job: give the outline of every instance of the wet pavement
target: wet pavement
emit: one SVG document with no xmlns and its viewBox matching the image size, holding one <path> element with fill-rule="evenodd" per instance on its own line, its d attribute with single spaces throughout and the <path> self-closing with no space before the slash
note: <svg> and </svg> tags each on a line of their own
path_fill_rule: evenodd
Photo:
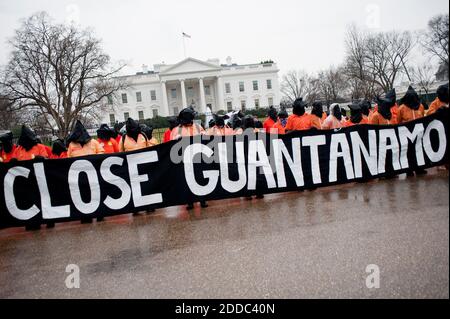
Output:
<svg viewBox="0 0 450 319">
<path fill-rule="evenodd" d="M 428 176 L 376 181 L 363 184 L 351 184 L 308 191 L 267 195 L 261 200 L 235 199 L 209 202 L 210 207 L 203 209 L 197 207 L 189 214 L 182 206 L 158 210 L 151 215 L 132 216 L 126 215 L 106 218 L 104 222 L 85 225 L 74 222 L 59 224 L 54 229 L 26 232 L 21 228 L 0 231 L 0 298 L 292 298 L 449 298 L 449 172 L 430 168 Z M 80 288 L 68 289 L 64 283 L 68 275 L 65 271 L 68 264 L 77 264 L 80 269 Z M 365 267 L 370 264 L 376 264 L 380 270 L 380 288 L 367 289 Z"/>
</svg>

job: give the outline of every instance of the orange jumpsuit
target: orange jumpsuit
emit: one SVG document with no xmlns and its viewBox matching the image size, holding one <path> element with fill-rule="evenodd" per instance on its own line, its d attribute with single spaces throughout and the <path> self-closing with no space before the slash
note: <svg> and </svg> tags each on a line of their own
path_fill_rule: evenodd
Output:
<svg viewBox="0 0 450 319">
<path fill-rule="evenodd" d="M 15 151 L 17 147 L 15 144 L 13 144 L 11 152 L 7 153 L 2 149 L 0 153 L 0 162 L 7 163 L 12 159 Z"/>
<path fill-rule="evenodd" d="M 49 156 L 46 147 L 42 144 L 37 144 L 27 151 L 26 149 L 21 146 L 17 146 L 12 157 L 13 158 L 15 158 L 20 161 L 31 160 L 36 158 L 34 157 L 40 156 L 46 158 L 50 157 Z"/>
<path fill-rule="evenodd" d="M 205 133 L 204 129 L 201 126 L 194 124 L 190 125 L 182 126 L 178 126 L 173 129 L 172 128 L 171 136 L 171 140 L 173 140 L 177 139 L 181 137 L 193 136 L 196 135 L 203 134 Z"/>
<path fill-rule="evenodd" d="M 322 129 L 323 121 L 324 121 L 323 116 L 320 118 L 313 114 L 311 114 L 311 119 L 314 127 L 319 127 L 317 128 Z"/>
<path fill-rule="evenodd" d="M 335 129 L 343 127 L 344 116 L 343 118 L 342 116 L 342 121 L 340 121 L 333 115 L 329 115 L 326 120 L 322 123 L 322 129 Z"/>
<path fill-rule="evenodd" d="M 125 135 L 123 136 L 121 141 L 119 146 L 121 152 L 131 151 L 140 149 L 148 147 L 148 141 L 143 134 L 139 134 L 136 142 L 132 137 Z M 123 137 L 126 137 L 124 141 Z"/>
<path fill-rule="evenodd" d="M 91 139 L 91 140 L 82 146 L 82 145 L 76 142 L 70 142 L 69 147 L 68 145 L 67 155 L 69 158 L 72 157 L 77 157 L 81 156 L 98 154 L 102 154 L 104 153 L 104 149 L 103 148 L 97 140 L 93 139 Z"/>
<path fill-rule="evenodd" d="M 227 127 L 226 126 L 221 128 L 216 126 L 213 126 L 207 130 L 207 134 L 210 135 L 219 135 L 217 136 L 233 135 L 234 133 L 234 132 L 231 128 Z"/>
<path fill-rule="evenodd" d="M 170 138 L 172 129 L 171 131 L 171 129 L 167 129 L 164 134 L 163 141 L 163 143 L 170 141 L 171 140 Z"/>
<path fill-rule="evenodd" d="M 49 155 L 49 159 L 56 159 L 67 158 L 68 156 L 67 157 L 67 152 L 63 152 L 59 155 L 57 155 L 52 153 Z"/>
<path fill-rule="evenodd" d="M 436 99 L 430 104 L 429 108 L 426 112 L 426 114 L 427 116 L 432 114 L 436 112 L 439 108 L 443 107 L 447 107 L 449 106 L 445 103 L 439 100 L 440 99 L 436 97 Z"/>
<path fill-rule="evenodd" d="M 368 120 L 367 116 L 363 116 L 362 120 L 358 123 L 356 124 L 354 123 L 350 120 L 349 120 L 344 123 L 343 122 L 343 127 L 350 127 L 356 125 L 368 124 Z"/>
<path fill-rule="evenodd" d="M 276 123 L 272 118 L 268 117 L 267 118 L 264 122 L 263 125 L 263 127 L 266 132 L 270 132 L 270 128 L 272 128 L 275 124 Z"/>
<path fill-rule="evenodd" d="M 380 113 L 376 112 L 374 112 L 371 117 L 369 123 L 369 124 L 378 125 L 386 125 L 395 124 L 395 122 L 392 117 L 391 120 L 388 120 L 383 117 Z"/>
<path fill-rule="evenodd" d="M 419 110 L 413 110 L 404 104 L 399 107 L 397 115 L 396 121 L 399 125 L 405 122 L 412 121 L 416 119 L 421 118 L 424 116 L 424 108 L 422 104 L 421 103 L 418 109 Z"/>
<path fill-rule="evenodd" d="M 102 146 L 104 150 L 104 153 L 108 154 L 112 153 L 116 153 L 119 152 L 119 146 L 117 142 L 114 138 L 111 138 L 107 141 L 99 138 L 99 139 L 96 140 L 99 142 L 100 146 Z"/>
<path fill-rule="evenodd" d="M 279 120 L 271 127 L 269 132 L 272 134 L 280 134 L 278 135 L 286 134 L 286 130 L 285 127 L 283 127 L 280 120 Z"/>
<path fill-rule="evenodd" d="M 287 121 L 286 128 L 284 128 L 288 131 L 301 130 L 308 130 L 314 127 L 318 129 L 321 129 L 320 125 L 318 125 L 312 121 L 311 116 L 310 114 L 306 113 L 300 116 L 293 114 L 289 116 Z"/>
</svg>

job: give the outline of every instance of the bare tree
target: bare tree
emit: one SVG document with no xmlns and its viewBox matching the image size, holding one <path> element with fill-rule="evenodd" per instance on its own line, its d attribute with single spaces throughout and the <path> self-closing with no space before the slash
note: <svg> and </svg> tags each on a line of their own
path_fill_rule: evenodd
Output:
<svg viewBox="0 0 450 319">
<path fill-rule="evenodd" d="M 297 71 L 291 70 L 282 76 L 281 86 L 281 91 L 285 98 L 289 103 L 293 103 L 297 98 L 302 98 L 309 103 L 310 103 L 316 99 L 318 95 L 318 83 L 317 79 L 313 77 L 306 72 L 302 70 Z"/>
<path fill-rule="evenodd" d="M 449 14 L 444 14 L 438 15 L 430 19 L 428 23 L 428 29 L 422 38 L 422 44 L 426 50 L 435 56 L 439 58 L 442 63 L 446 66 L 448 71 L 449 63 Z"/>
<path fill-rule="evenodd" d="M 339 102 L 343 98 L 347 85 L 346 81 L 344 77 L 344 69 L 340 67 L 338 68 L 331 67 L 324 71 L 319 72 L 318 77 L 318 85 L 319 89 L 320 97 L 328 106 L 333 102 Z"/>
<path fill-rule="evenodd" d="M 434 83 L 435 77 L 435 68 L 431 65 L 427 64 L 423 64 L 411 69 L 411 73 L 413 77 L 414 82 L 417 86 L 419 89 L 424 91 L 427 98 L 428 100 L 428 95 L 432 84 Z"/>
<path fill-rule="evenodd" d="M 102 110 L 105 106 L 107 96 L 112 95 L 117 91 L 124 88 L 126 84 L 113 77 L 125 66 L 121 65 L 115 67 L 111 66 L 110 57 L 102 51 L 99 40 L 95 38 L 90 30 L 80 30 L 73 25 L 53 24 L 46 12 L 42 12 L 34 15 L 24 21 L 9 43 L 12 47 L 11 57 L 0 78 L 0 87 L 9 98 L 16 110 L 26 109 L 42 116 L 48 127 L 56 127 L 58 136 L 63 139 L 68 135 L 76 120 Z"/>
<path fill-rule="evenodd" d="M 11 105 L 8 98 L 0 96 L 0 130 L 12 130 L 19 122 L 19 114 L 11 109 Z"/>
</svg>

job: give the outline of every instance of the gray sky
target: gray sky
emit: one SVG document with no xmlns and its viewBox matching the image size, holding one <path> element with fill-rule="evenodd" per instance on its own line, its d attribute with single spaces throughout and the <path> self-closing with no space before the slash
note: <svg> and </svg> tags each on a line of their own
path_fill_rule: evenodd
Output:
<svg viewBox="0 0 450 319">
<path fill-rule="evenodd" d="M 126 73 L 133 73 L 140 70 L 142 64 L 152 65 L 159 62 L 175 63 L 184 58 L 182 30 L 193 37 L 186 42 L 187 55 L 200 59 L 219 58 L 223 64 L 228 55 L 237 63 L 257 63 L 268 58 L 277 62 L 282 72 L 292 68 L 315 72 L 342 61 L 344 54 L 344 39 L 346 28 L 350 23 L 376 31 L 403 30 L 418 30 L 426 28 L 427 21 L 434 15 L 449 12 L 448 0 L 349 0 L 345 1 L 317 0 L 302 1 L 298 0 L 228 0 L 224 1 L 182 0 L 77 0 L 52 1 L 48 0 L 0 0 L 0 64 L 6 64 L 9 51 L 6 41 L 20 24 L 20 20 L 38 11 L 46 10 L 58 23 L 74 19 L 84 27 L 92 27 L 103 42 L 103 48 L 115 60 L 126 60 L 129 64 Z"/>
</svg>

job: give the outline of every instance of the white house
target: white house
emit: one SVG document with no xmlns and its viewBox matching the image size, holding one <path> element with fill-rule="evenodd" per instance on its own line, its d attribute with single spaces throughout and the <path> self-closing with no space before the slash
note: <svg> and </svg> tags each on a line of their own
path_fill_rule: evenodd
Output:
<svg viewBox="0 0 450 319">
<path fill-rule="evenodd" d="M 279 105 L 280 97 L 280 91 L 278 77 L 278 69 L 275 63 L 263 63 L 240 65 L 232 63 L 230 56 L 225 64 L 220 64 L 219 59 L 213 59 L 202 61 L 192 58 L 187 58 L 178 63 L 172 65 L 156 64 L 152 71 L 148 71 L 145 66 L 143 71 L 133 75 L 122 77 L 129 85 L 127 89 L 116 93 L 114 97 L 108 97 L 106 111 L 101 121 L 105 123 L 113 123 L 123 121 L 130 117 L 137 119 L 144 119 L 161 116 L 177 115 L 182 108 L 192 106 L 200 113 L 204 113 L 207 106 L 214 112 L 221 110 L 241 110 Z"/>
</svg>

